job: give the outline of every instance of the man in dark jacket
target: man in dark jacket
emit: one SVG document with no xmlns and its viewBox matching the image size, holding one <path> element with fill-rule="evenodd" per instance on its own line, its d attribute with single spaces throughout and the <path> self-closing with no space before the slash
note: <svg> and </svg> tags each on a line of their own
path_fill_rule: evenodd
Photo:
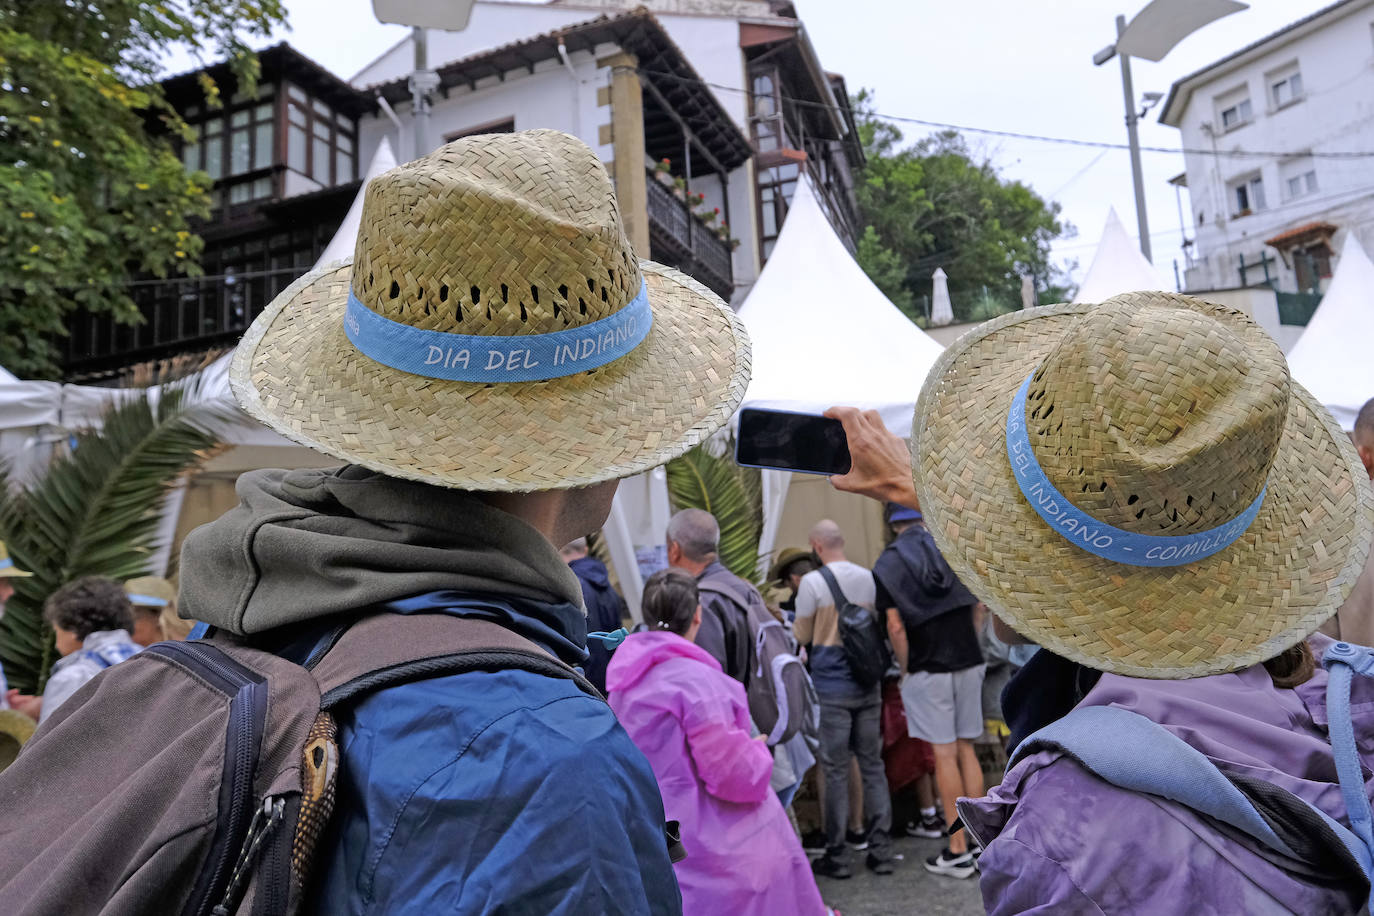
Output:
<svg viewBox="0 0 1374 916">
<path fill-rule="evenodd" d="M 621 627 L 626 608 L 624 600 L 611 584 L 608 571 L 603 561 L 589 555 L 588 540 L 583 536 L 564 546 L 560 553 L 579 580 L 585 605 L 588 631 L 611 632 Z M 589 657 L 584 669 L 588 680 L 604 693 L 606 672 L 611 653 L 601 640 L 592 639 L 587 642 Z"/>
<path fill-rule="evenodd" d="M 747 337 L 729 309 L 691 280 L 637 257 L 625 235 L 609 178 L 596 155 L 577 139 L 550 130 L 464 138 L 369 182 L 354 262 L 314 272 L 292 285 L 255 321 L 236 351 L 229 377 L 240 405 L 279 432 L 348 463 L 338 470 L 258 471 L 239 478 L 240 506 L 189 536 L 183 551 L 181 613 L 266 647 L 358 613 L 443 616 L 495 622 L 569 667 L 587 662 L 583 590 L 557 549 L 604 525 L 619 479 L 654 467 L 692 447 L 729 419 L 748 385 Z M 339 772 L 335 812 L 316 855 L 311 913 L 679 914 L 682 906 L 664 835 L 664 810 L 652 770 L 604 702 L 567 679 L 511 667 L 434 676 L 384 688 L 337 712 Z"/>
<path fill-rule="evenodd" d="M 901 690 L 909 735 L 931 743 L 935 754 L 937 785 L 948 821 L 956 819 L 955 803 L 959 797 L 980 798 L 985 786 L 973 742 L 983 732 L 982 685 L 986 668 L 973 618 L 979 603 L 950 568 L 924 525 L 921 512 L 893 503 L 887 507 L 888 521 L 897 537 L 880 556 L 873 570 L 876 583 L 877 607 L 885 610 L 889 635 L 902 676 Z M 976 870 L 973 852 L 967 848 L 966 834 L 961 831 L 950 837 L 950 847 L 925 862 L 927 870 L 953 877 L 970 877 Z"/>
<path fill-rule="evenodd" d="M 695 642 L 717 660 L 728 675 L 747 685 L 752 655 L 752 648 L 746 603 L 756 598 L 762 606 L 763 599 L 752 585 L 730 572 L 720 561 L 718 555 L 720 532 L 718 522 L 711 513 L 698 509 L 683 509 L 670 519 L 666 535 L 669 566 L 682 569 L 695 576 L 701 589 L 702 623 Z"/>
</svg>

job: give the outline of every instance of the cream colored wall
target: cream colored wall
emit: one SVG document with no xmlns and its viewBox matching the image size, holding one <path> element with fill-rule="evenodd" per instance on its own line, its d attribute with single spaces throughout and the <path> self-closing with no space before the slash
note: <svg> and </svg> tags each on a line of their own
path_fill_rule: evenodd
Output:
<svg viewBox="0 0 1374 916">
<path fill-rule="evenodd" d="M 870 568 L 885 546 L 881 504 L 873 500 L 835 490 L 824 476 L 794 474 L 788 491 L 775 548 L 807 547 L 809 530 L 819 520 L 829 518 L 839 525 L 846 537 L 846 554 L 849 560 Z"/>
</svg>

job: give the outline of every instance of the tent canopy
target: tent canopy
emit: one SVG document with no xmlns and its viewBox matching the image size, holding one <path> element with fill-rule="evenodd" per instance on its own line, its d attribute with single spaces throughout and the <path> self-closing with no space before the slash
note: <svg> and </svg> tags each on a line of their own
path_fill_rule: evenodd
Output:
<svg viewBox="0 0 1374 916">
<path fill-rule="evenodd" d="M 1369 352 L 1370 341 L 1374 341 L 1374 265 L 1352 231 L 1347 235 L 1329 287 L 1299 340 L 1287 357 L 1291 376 L 1329 409 L 1344 429 L 1351 430 L 1361 406 L 1374 395 L 1374 361 Z"/>
<path fill-rule="evenodd" d="M 1132 238 L 1128 235 L 1113 208 L 1109 208 L 1102 235 L 1086 275 L 1073 302 L 1078 303 L 1099 303 L 1118 294 L 1143 290 L 1158 290 L 1161 285 L 1153 266 L 1145 258 Z"/>
<path fill-rule="evenodd" d="M 878 410 L 889 430 L 905 438 L 910 435 L 915 403 L 927 374 L 943 348 L 901 313 L 866 275 L 841 242 L 820 207 L 807 181 L 798 184 L 775 248 L 739 312 L 752 340 L 752 379 L 743 404 L 815 414 L 837 404 Z"/>
</svg>

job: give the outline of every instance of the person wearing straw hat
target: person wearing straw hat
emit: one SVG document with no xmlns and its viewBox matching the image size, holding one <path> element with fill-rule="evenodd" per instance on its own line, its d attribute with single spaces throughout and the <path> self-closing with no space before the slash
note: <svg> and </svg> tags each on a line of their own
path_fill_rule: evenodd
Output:
<svg viewBox="0 0 1374 916">
<path fill-rule="evenodd" d="M 715 295 L 679 272 L 636 258 L 628 243 L 607 172 L 589 148 L 567 134 L 542 130 L 464 138 L 369 181 L 354 259 L 313 271 L 289 287 L 257 318 L 237 348 L 230 372 L 232 392 L 245 410 L 284 436 L 347 462 L 341 470 L 255 471 L 238 479 L 239 507 L 187 537 L 181 564 L 181 614 L 266 645 L 358 612 L 445 614 L 495 622 L 571 666 L 585 663 L 588 631 L 579 582 L 558 548 L 603 526 L 619 479 L 653 468 L 703 442 L 730 418 L 748 385 L 749 348 L 742 324 Z M 318 853 L 313 912 L 678 913 L 680 908 L 654 772 L 605 704 L 566 680 L 509 668 L 433 677 L 382 689 L 339 715 L 339 781 L 333 821 Z"/>
<path fill-rule="evenodd" d="M 168 580 L 159 577 L 147 576 L 125 581 L 124 589 L 134 610 L 134 626 L 132 632 L 133 641 L 142 646 L 152 645 L 165 639 L 161 621 L 165 611 L 175 615 L 176 589 Z"/>
<path fill-rule="evenodd" d="M 1321 626 L 1321 632 L 1333 638 L 1368 646 L 1374 645 L 1374 552 L 1370 558 L 1347 599 L 1334 616 Z M 1374 482 L 1374 398 L 1363 405 L 1357 416 L 1351 436 L 1366 472 Z"/>
<path fill-rule="evenodd" d="M 5 606 L 15 592 L 12 580 L 16 578 L 29 578 L 33 574 L 18 567 L 9 555 L 8 549 L 4 542 L 0 540 L 0 617 L 3 616 Z M 1 665 L 0 668 L 0 710 L 8 710 L 11 704 L 9 697 L 11 693 Z M 13 693 L 18 699 L 19 695 L 17 690 Z"/>
<path fill-rule="evenodd" d="M 1370 795 L 1361 773 L 1374 766 L 1374 747 L 1362 738 L 1374 731 L 1374 678 L 1352 676 L 1346 660 L 1374 671 L 1374 655 L 1312 632 L 1342 603 L 1369 554 L 1374 517 L 1369 480 L 1351 443 L 1320 404 L 1290 378 L 1278 346 L 1244 314 L 1184 295 L 1129 293 L 1100 304 L 1052 305 L 994 319 L 948 348 L 927 378 L 914 415 L 914 481 L 904 481 L 900 441 L 883 435 L 879 419 L 848 408 L 831 411 L 846 424 L 855 468 L 835 486 L 920 508 L 948 563 L 1007 627 L 1044 647 L 1010 687 L 1064 697 L 1063 706 L 1017 748 L 1003 783 L 984 798 L 959 801 L 962 822 L 987 848 L 981 860 L 983 896 L 989 912 L 1356 912 L 1369 897 Z M 1076 690 L 1022 679 L 1044 655 L 1084 672 Z"/>
</svg>

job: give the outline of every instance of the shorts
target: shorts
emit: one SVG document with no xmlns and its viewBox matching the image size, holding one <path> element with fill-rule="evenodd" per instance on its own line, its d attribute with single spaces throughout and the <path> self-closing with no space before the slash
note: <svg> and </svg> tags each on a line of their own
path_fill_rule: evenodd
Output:
<svg viewBox="0 0 1374 916">
<path fill-rule="evenodd" d="M 911 672 L 902 683 L 901 692 L 909 736 L 921 739 L 932 744 L 950 744 L 958 739 L 973 740 L 981 736 L 984 730 L 982 703 L 982 684 L 987 666 L 981 664 L 953 672 Z"/>
</svg>

